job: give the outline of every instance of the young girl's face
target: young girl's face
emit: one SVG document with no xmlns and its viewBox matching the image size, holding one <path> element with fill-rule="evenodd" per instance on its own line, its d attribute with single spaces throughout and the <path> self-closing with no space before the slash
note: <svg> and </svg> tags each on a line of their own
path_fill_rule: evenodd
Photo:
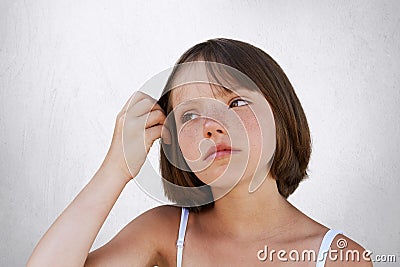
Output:
<svg viewBox="0 0 400 267">
<path fill-rule="evenodd" d="M 275 150 L 276 136 L 275 125 L 271 108 L 262 94 L 254 90 L 249 90 L 239 86 L 234 89 L 228 90 L 220 88 L 216 90 L 215 86 L 205 83 L 191 83 L 173 89 L 171 96 L 178 137 L 178 142 L 184 158 L 190 169 L 199 179 L 213 187 L 226 188 L 231 188 L 238 182 L 250 182 L 253 178 L 256 183 L 261 183 L 269 171 L 269 163 Z"/>
</svg>

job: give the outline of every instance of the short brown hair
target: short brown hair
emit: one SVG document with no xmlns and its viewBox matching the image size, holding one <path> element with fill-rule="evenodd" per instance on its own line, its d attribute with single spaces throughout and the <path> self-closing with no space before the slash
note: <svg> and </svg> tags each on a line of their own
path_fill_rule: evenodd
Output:
<svg viewBox="0 0 400 267">
<path fill-rule="evenodd" d="M 233 68 L 248 76 L 256 85 L 270 105 L 274 116 L 276 131 L 276 149 L 270 171 L 272 176 L 276 181 L 279 193 L 286 198 L 295 191 L 301 181 L 308 176 L 307 169 L 311 153 L 311 139 L 306 116 L 292 86 L 284 72 L 271 56 L 253 45 L 237 40 L 220 38 L 209 40 L 198 44 L 189 49 L 180 57 L 175 66 L 186 62 L 201 61 L 217 62 Z M 172 201 L 179 203 L 185 203 L 194 211 L 199 211 L 204 208 L 213 206 L 211 189 L 202 182 L 193 172 L 181 170 L 169 162 L 161 144 L 160 153 L 160 169 L 163 179 L 165 195 Z M 173 71 L 169 78 L 158 103 L 163 109 L 167 116 L 172 110 L 170 85 L 175 72 Z M 171 147 L 175 151 L 174 155 L 182 161 L 181 153 L 177 141 L 176 129 L 170 129 L 173 141 Z M 197 187 L 201 189 L 189 196 L 172 188 L 171 184 L 187 187 Z M 196 205 L 196 203 L 206 203 L 204 199 L 211 199 L 207 205 Z"/>
</svg>

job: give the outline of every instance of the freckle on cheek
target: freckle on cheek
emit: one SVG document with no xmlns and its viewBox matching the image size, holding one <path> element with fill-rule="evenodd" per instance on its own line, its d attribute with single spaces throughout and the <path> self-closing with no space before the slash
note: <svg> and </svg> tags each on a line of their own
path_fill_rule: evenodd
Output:
<svg viewBox="0 0 400 267">
<path fill-rule="evenodd" d="M 259 131 L 260 128 L 258 120 L 255 118 L 254 114 L 253 114 L 249 112 L 249 114 L 247 114 L 241 117 L 242 122 L 245 128 L 248 132 L 253 131 Z"/>
<path fill-rule="evenodd" d="M 203 155 L 203 154 L 210 144 L 204 146 L 202 151 L 200 147 L 202 142 L 203 142 L 207 139 L 203 135 L 202 124 L 189 124 L 183 127 L 179 135 L 179 143 L 182 152 L 185 159 L 192 161 L 198 161 Z"/>
</svg>

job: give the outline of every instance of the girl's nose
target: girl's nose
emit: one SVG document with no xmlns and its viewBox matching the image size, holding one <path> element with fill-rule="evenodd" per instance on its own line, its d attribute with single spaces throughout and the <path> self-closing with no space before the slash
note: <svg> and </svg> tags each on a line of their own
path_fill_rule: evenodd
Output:
<svg viewBox="0 0 400 267">
<path fill-rule="evenodd" d="M 204 137 L 207 138 L 215 137 L 222 134 L 226 134 L 224 127 L 214 119 L 206 118 L 205 120 L 204 118 L 203 133 Z"/>
</svg>

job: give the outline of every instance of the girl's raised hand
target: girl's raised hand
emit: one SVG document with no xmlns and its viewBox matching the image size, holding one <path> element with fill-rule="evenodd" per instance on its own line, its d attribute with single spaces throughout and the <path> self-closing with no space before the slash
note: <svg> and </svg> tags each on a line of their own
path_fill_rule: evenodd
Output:
<svg viewBox="0 0 400 267">
<path fill-rule="evenodd" d="M 83 266 L 87 260 L 88 254 L 99 231 L 126 184 L 138 174 L 154 141 L 162 136 L 165 143 L 170 143 L 170 135 L 164 124 L 166 118 L 161 108 L 154 99 L 144 93 L 137 91 L 127 102 L 117 117 L 112 141 L 107 154 L 100 168 L 89 182 L 56 220 L 41 239 L 35 248 L 26 266 Z M 108 255 L 104 257 L 109 261 Z M 97 257 L 92 255 L 92 259 Z"/>
<path fill-rule="evenodd" d="M 148 95 L 140 91 L 136 91 L 124 106 L 117 116 L 111 145 L 103 163 L 101 168 L 109 168 L 116 172 L 127 183 L 138 174 L 154 141 L 162 136 L 165 143 L 169 144 L 171 139 L 170 133 L 168 129 L 164 124 L 166 117 L 164 112 L 155 99 Z"/>
</svg>

